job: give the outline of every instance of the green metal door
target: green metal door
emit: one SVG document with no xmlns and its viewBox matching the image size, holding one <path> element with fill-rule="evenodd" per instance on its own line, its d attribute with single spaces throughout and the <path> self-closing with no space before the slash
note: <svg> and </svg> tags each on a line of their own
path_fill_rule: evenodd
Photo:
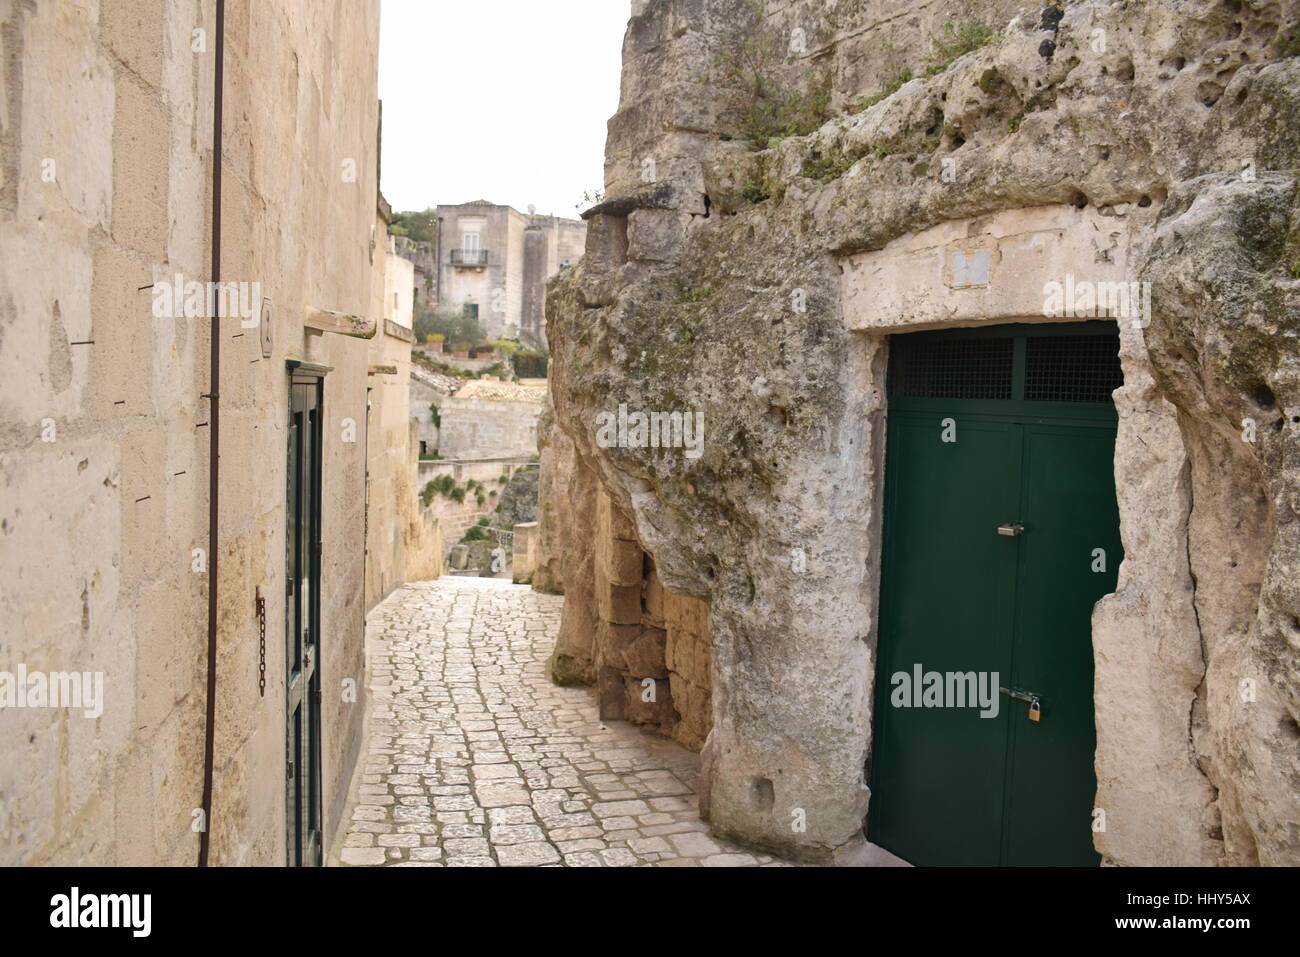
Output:
<svg viewBox="0 0 1300 957">
<path fill-rule="evenodd" d="M 321 377 L 296 370 L 290 377 L 290 407 L 287 481 L 286 668 L 287 713 L 286 778 L 288 864 L 292 866 L 319 865 L 322 861 L 322 810 L 319 644 L 320 554 L 322 462 Z"/>
<path fill-rule="evenodd" d="M 1121 384 L 1116 326 L 1102 323 L 1014 325 L 894 337 L 891 343 L 885 513 L 869 833 L 872 840 L 913 863 L 929 865 L 1096 864 L 1091 827 L 1094 796 L 1091 613 L 1096 600 L 1114 589 L 1121 553 L 1112 467 L 1116 417 L 1109 393 Z"/>
</svg>

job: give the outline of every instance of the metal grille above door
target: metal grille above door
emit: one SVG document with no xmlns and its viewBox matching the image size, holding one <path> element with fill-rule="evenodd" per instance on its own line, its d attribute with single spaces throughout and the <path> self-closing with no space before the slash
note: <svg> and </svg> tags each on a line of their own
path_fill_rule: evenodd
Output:
<svg viewBox="0 0 1300 957">
<path fill-rule="evenodd" d="M 1119 344 L 1117 335 L 1049 336 L 1030 337 L 1026 340 L 1025 399 L 1030 401 L 1109 402 L 1113 391 L 1121 386 L 1123 381 L 1118 352 Z"/>
<path fill-rule="evenodd" d="M 1046 417 L 1110 417 L 1115 414 L 1110 394 L 1124 383 L 1119 358 L 1119 332 L 1113 320 L 1078 323 L 1004 324 L 968 329 L 903 334 L 891 336 L 888 387 L 891 406 L 938 411 L 945 401 L 962 400 L 976 403 L 966 411 L 1003 414 L 1007 402 L 1024 403 L 1018 410 Z"/>
<path fill-rule="evenodd" d="M 922 398 L 1012 399 L 1014 338 L 954 339 L 935 338 L 921 333 L 896 337 L 891 342 L 890 386 L 893 395 Z"/>
</svg>

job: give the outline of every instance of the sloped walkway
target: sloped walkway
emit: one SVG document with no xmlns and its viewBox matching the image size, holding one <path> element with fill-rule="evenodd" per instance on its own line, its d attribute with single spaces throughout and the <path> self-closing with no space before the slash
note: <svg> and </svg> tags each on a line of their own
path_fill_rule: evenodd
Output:
<svg viewBox="0 0 1300 957">
<path fill-rule="evenodd" d="M 590 689 L 555 687 L 545 673 L 564 600 L 496 579 L 447 577 L 403 586 L 370 613 L 367 630 L 372 695 L 367 744 L 354 784 L 350 823 L 334 862 L 348 865 L 465 866 L 760 866 L 780 863 L 711 838 L 697 811 L 698 756 L 669 741 L 622 722 L 600 723 Z"/>
</svg>

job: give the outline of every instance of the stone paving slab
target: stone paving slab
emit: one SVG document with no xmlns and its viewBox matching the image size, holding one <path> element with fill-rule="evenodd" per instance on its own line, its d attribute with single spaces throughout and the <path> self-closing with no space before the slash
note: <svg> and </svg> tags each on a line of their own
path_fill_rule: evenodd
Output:
<svg viewBox="0 0 1300 957">
<path fill-rule="evenodd" d="M 564 600 L 498 579 L 449 577 L 401 587 L 373 610 L 367 620 L 370 702 L 367 745 L 354 780 L 346 832 L 331 862 L 351 866 L 491 867 L 496 866 L 785 866 L 783 862 L 712 837 L 698 813 L 699 756 L 671 741 L 623 722 L 601 723 L 590 689 L 556 687 L 545 673 Z"/>
</svg>

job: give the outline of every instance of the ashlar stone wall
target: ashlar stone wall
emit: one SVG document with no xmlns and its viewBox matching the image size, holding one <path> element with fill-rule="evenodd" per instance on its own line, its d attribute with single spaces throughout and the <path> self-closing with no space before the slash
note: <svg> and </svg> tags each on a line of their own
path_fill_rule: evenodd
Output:
<svg viewBox="0 0 1300 957">
<path fill-rule="evenodd" d="M 367 414 L 364 438 L 367 460 L 366 583 L 365 606 L 367 611 L 404 582 L 437 578 L 443 569 L 443 548 L 439 523 L 419 499 L 419 421 L 411 417 L 411 353 L 413 336 L 409 327 L 415 279 L 412 263 L 392 252 L 391 237 L 387 251 L 381 239 L 374 254 L 370 315 L 376 320 L 376 333 L 368 347 Z M 386 236 L 387 220 L 381 215 L 376 217 L 376 233 Z"/>
<path fill-rule="evenodd" d="M 534 589 L 565 594 L 561 629 L 549 666 L 556 683 L 595 685 L 601 718 L 627 720 L 670 736 L 691 750 L 700 751 L 712 724 L 712 658 L 707 604 L 697 599 L 667 591 L 656 573 L 652 557 L 643 550 L 631 519 L 606 491 L 597 488 L 591 468 L 578 459 L 574 446 L 554 427 L 549 413 L 543 415 L 542 462 Z"/>
<path fill-rule="evenodd" d="M 209 319 L 154 317 L 150 285 L 209 277 L 215 5 L 207 0 L 104 0 L 0 5 L 0 483 L 0 668 L 104 672 L 103 713 L 96 718 L 53 707 L 0 710 L 0 864 L 192 865 L 197 861 L 204 747 L 209 549 Z M 370 239 L 376 200 L 378 3 L 341 0 L 303 5 L 232 0 L 226 7 L 222 281 L 255 282 L 271 304 L 271 355 L 263 358 L 260 335 L 233 319 L 222 319 L 221 444 L 215 790 L 210 828 L 212 864 L 277 865 L 286 861 L 285 741 L 285 507 L 288 398 L 286 359 L 332 366 L 325 383 L 322 586 L 323 766 L 326 840 L 339 817 L 359 742 L 363 696 L 346 697 L 344 679 L 364 690 L 363 580 L 366 341 L 305 332 L 302 321 L 311 307 L 365 316 L 371 289 Z M 267 599 L 266 689 L 261 694 L 258 592 Z"/>
</svg>

